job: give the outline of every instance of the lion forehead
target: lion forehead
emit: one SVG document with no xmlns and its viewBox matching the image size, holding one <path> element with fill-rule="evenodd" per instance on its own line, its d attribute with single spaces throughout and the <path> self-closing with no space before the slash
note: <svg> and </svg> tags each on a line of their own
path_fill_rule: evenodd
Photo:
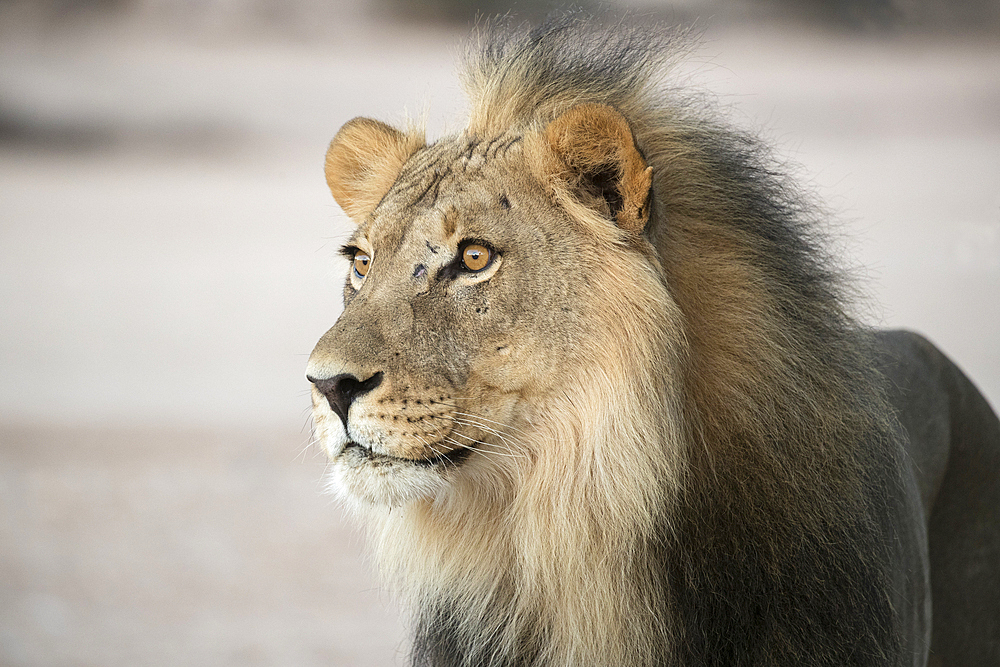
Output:
<svg viewBox="0 0 1000 667">
<path fill-rule="evenodd" d="M 366 237 L 377 252 L 393 263 L 412 264 L 407 267 L 415 274 L 450 261 L 462 240 L 510 241 L 516 238 L 536 235 L 535 227 L 546 222 L 544 211 L 555 208 L 543 189 L 522 149 L 523 137 L 519 135 L 502 135 L 488 139 L 459 136 L 442 140 L 414 154 L 376 209 L 358 229 L 357 234 Z M 511 216 L 512 202 L 530 202 L 535 215 L 528 220 Z"/>
<path fill-rule="evenodd" d="M 523 137 L 517 134 L 503 134 L 489 139 L 461 135 L 442 140 L 415 153 L 408 161 L 386 195 L 385 201 L 393 201 L 396 207 L 431 208 L 446 205 L 457 193 L 464 190 L 463 186 L 477 184 L 481 186 L 500 185 L 493 180 L 525 164 L 521 149 Z"/>
</svg>

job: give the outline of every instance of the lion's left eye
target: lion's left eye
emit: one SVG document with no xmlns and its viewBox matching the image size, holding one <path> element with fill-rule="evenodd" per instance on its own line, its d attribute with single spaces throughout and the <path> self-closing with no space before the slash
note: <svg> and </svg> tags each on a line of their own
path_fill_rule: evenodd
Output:
<svg viewBox="0 0 1000 667">
<path fill-rule="evenodd" d="M 481 271 L 488 266 L 492 258 L 492 253 L 490 249 L 480 244 L 470 243 L 463 248 L 462 253 L 462 261 L 465 268 L 470 271 L 475 272 Z"/>
</svg>

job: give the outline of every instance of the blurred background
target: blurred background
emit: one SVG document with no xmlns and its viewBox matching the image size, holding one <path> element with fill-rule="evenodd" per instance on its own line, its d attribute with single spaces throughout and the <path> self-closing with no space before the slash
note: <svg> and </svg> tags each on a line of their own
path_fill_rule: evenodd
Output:
<svg viewBox="0 0 1000 667">
<path fill-rule="evenodd" d="M 405 625 L 389 596 L 378 589 L 367 563 L 362 538 L 323 488 L 324 461 L 310 444 L 305 358 L 339 313 L 343 264 L 335 255 L 349 225 L 328 194 L 321 169 L 326 145 L 342 123 L 359 114 L 393 122 L 426 116 L 430 137 L 462 127 L 463 102 L 454 63 L 477 15 L 505 12 L 534 21 L 549 10 L 548 4 L 444 0 L 0 0 L 0 666 L 391 665 L 405 662 Z M 965 368 L 996 407 L 1000 402 L 1000 6 L 992 0 L 637 0 L 602 6 L 640 20 L 694 26 L 702 42 L 677 78 L 712 92 L 733 123 L 761 132 L 830 212 L 839 251 L 857 278 L 860 318 L 874 325 L 914 327 L 932 338 Z"/>
</svg>

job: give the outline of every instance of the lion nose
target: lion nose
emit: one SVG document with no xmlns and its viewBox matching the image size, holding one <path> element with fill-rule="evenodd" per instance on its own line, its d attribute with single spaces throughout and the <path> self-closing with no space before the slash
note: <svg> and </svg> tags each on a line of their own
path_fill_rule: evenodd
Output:
<svg viewBox="0 0 1000 667">
<path fill-rule="evenodd" d="M 307 375 L 307 380 L 313 383 L 326 398 L 331 408 L 340 418 L 346 431 L 350 404 L 358 397 L 374 389 L 382 382 L 383 372 L 377 372 L 365 380 L 360 380 L 352 374 L 342 374 L 329 378 L 316 378 Z"/>
</svg>

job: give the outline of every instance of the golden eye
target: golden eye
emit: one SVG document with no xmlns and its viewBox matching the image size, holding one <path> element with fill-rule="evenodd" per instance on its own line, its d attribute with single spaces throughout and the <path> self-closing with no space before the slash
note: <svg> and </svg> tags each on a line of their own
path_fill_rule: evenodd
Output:
<svg viewBox="0 0 1000 667">
<path fill-rule="evenodd" d="M 370 255 L 360 251 L 355 254 L 353 262 L 353 267 L 355 272 L 358 276 L 363 277 L 367 274 L 371 260 Z"/>
<path fill-rule="evenodd" d="M 482 270 L 490 263 L 491 257 L 491 251 L 483 245 L 473 243 L 468 245 L 463 249 L 462 260 L 465 267 L 470 271 L 477 272 Z"/>
</svg>

